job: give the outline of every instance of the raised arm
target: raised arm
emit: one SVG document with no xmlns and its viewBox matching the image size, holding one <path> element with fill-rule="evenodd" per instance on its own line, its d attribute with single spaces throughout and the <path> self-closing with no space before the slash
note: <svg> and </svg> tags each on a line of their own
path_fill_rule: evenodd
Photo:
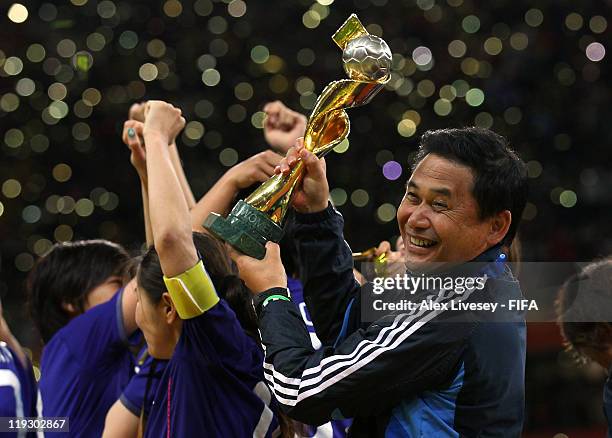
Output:
<svg viewBox="0 0 612 438">
<path fill-rule="evenodd" d="M 181 161 L 176 143 L 176 140 L 168 146 L 171 160 L 173 168 L 178 179 L 180 184 L 182 193 L 188 206 L 190 210 L 195 207 L 196 201 L 183 169 L 182 161 Z"/>
<path fill-rule="evenodd" d="M 168 144 L 183 129 L 185 122 L 180 110 L 167 103 L 159 101 L 148 101 L 145 108 L 145 120 L 143 132 L 145 142 L 147 149 L 147 166 L 149 193 L 149 205 L 154 244 L 158 253 L 164 275 L 170 277 L 181 274 L 196 265 L 198 258 L 192 237 L 191 223 L 188 205 L 184 197 L 176 195 L 182 192 L 180 182 L 173 168 Z"/>
<path fill-rule="evenodd" d="M 194 230 L 203 231 L 202 225 L 209 213 L 214 212 L 225 215 L 229 211 L 236 196 L 240 190 L 247 188 L 254 184 L 266 181 L 270 177 L 274 174 L 275 167 L 279 164 L 282 157 L 271 150 L 268 150 L 257 154 L 237 164 L 228 170 L 200 200 L 191 211 L 192 226 Z"/>
<path fill-rule="evenodd" d="M 124 123 L 122 136 L 122 140 L 129 148 L 131 152 L 130 161 L 137 172 L 141 183 L 141 193 L 142 199 L 146 241 L 147 247 L 153 244 L 148 201 L 148 178 L 146 164 L 146 153 L 143 141 L 142 142 L 144 124 L 136 120 L 129 120 Z"/>
</svg>

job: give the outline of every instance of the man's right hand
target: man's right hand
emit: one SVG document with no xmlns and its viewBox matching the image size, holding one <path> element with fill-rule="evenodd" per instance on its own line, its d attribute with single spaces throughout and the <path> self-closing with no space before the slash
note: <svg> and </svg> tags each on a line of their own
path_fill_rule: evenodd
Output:
<svg viewBox="0 0 612 438">
<path fill-rule="evenodd" d="M 319 159 L 311 152 L 304 148 L 303 143 L 303 139 L 299 138 L 294 147 L 290 148 L 286 156 L 275 169 L 275 173 L 279 173 L 288 174 L 299 160 L 303 161 L 305 169 L 305 173 L 301 183 L 295 189 L 292 201 L 292 205 L 297 212 L 302 213 L 314 213 L 322 211 L 327 208 L 329 199 L 329 187 L 326 175 L 326 164 L 324 158 Z"/>
</svg>

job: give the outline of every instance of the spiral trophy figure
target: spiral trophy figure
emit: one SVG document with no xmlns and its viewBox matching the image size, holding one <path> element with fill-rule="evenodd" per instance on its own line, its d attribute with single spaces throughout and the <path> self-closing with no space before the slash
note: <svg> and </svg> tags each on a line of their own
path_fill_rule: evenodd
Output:
<svg viewBox="0 0 612 438">
<path fill-rule="evenodd" d="M 344 69 L 350 79 L 334 81 L 327 85 L 317 100 L 308 121 L 304 137 L 304 147 L 320 158 L 325 155 L 349 135 L 350 122 L 345 109 L 367 104 L 382 88 L 389 79 L 392 58 L 390 49 L 384 40 L 368 33 L 355 14 L 352 14 L 331 38 L 343 51 L 342 57 Z M 244 200 L 239 200 L 226 219 L 215 213 L 210 213 L 203 226 L 213 234 L 229 243 L 235 248 L 248 255 L 261 260 L 265 255 L 265 245 L 267 241 L 279 242 L 282 236 L 282 225 L 289 207 L 294 188 L 303 179 L 304 169 L 303 161 L 299 160 L 289 174 L 277 174 L 265 182 Z"/>
</svg>

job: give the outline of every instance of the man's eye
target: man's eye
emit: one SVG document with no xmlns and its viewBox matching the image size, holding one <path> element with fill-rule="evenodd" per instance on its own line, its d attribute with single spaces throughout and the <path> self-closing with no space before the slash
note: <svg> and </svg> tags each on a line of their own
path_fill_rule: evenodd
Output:
<svg viewBox="0 0 612 438">
<path fill-rule="evenodd" d="M 406 196 L 409 200 L 414 201 L 418 200 L 418 196 L 415 193 L 411 192 L 407 192 Z"/>
<path fill-rule="evenodd" d="M 435 201 L 431 204 L 436 208 L 439 209 L 443 209 L 447 208 L 447 204 L 445 202 L 441 201 Z"/>
</svg>

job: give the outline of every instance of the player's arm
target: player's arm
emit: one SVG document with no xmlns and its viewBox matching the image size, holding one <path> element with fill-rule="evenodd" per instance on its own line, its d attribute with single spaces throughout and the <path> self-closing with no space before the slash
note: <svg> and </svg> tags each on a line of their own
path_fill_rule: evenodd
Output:
<svg viewBox="0 0 612 438">
<path fill-rule="evenodd" d="M 139 177 L 141 188 L 141 192 L 146 241 L 147 246 L 153 245 L 153 240 L 149 209 L 148 182 L 148 177 L 146 165 L 146 153 L 143 138 L 143 130 L 144 126 L 142 122 L 135 120 L 129 120 L 124 123 L 122 135 L 122 141 L 127 145 L 130 150 L 130 162 L 135 169 Z M 136 285 L 136 280 L 132 279 L 124 288 L 121 298 L 123 324 L 125 331 L 128 336 L 137 329 L 135 318 L 135 311 L 137 302 Z"/>
<path fill-rule="evenodd" d="M 185 122 L 180 110 L 167 103 L 159 101 L 148 101 L 145 113 L 144 137 L 147 145 L 147 170 L 149 177 L 149 202 L 154 244 L 160 260 L 165 282 L 178 316 L 183 319 L 190 319 L 201 315 L 216 305 L 219 301 L 215 288 L 202 262 L 199 258 L 193 240 L 189 210 L 185 198 L 177 195 L 181 190 L 179 181 L 173 168 L 167 145 L 169 138 L 174 138 L 184 126 Z"/>
<path fill-rule="evenodd" d="M 103 438 L 136 438 L 138 434 L 139 417 L 127 409 L 118 399 L 109 410 L 106 416 L 103 434 L 102 435 Z"/>
<path fill-rule="evenodd" d="M 200 200 L 191 211 L 192 226 L 194 230 L 201 231 L 203 230 L 202 224 L 211 212 L 215 212 L 224 215 L 229 212 L 231 206 L 236 196 L 240 190 L 247 188 L 256 183 L 264 182 L 269 178 L 274 175 L 274 169 L 279 164 L 282 157 L 271 150 L 268 150 L 257 154 L 237 164 L 229 169 Z"/>
<path fill-rule="evenodd" d="M 179 153 L 176 141 L 169 145 L 170 158 L 176 175 L 179 181 L 182 193 L 184 197 L 189 209 L 195 208 L 196 201 L 192 191 L 185 174 L 181 159 Z"/>
<path fill-rule="evenodd" d="M 320 424 L 334 418 L 345 418 L 357 416 L 371 416 L 397 405 L 399 401 L 426 389 L 450 384 L 459 370 L 459 361 L 467 338 L 473 329 L 473 323 L 459 321 L 447 323 L 433 321 L 441 311 L 417 312 L 413 315 L 404 314 L 353 332 L 337 346 L 326 346 L 314 352 L 305 325 L 295 305 L 289 300 L 279 297 L 285 294 L 277 285 L 282 273 L 278 245 L 268 243 L 266 257 L 261 261 L 245 256 L 235 257 L 242 277 L 251 290 L 258 291 L 270 287 L 254 297 L 254 301 L 265 351 L 264 373 L 267 381 L 282 409 L 292 418 L 308 424 Z M 440 296 L 440 303 L 448 299 Z"/>
<path fill-rule="evenodd" d="M 123 142 L 127 145 L 130 150 L 130 162 L 135 169 L 140 179 L 144 221 L 145 227 L 145 232 L 147 247 L 153 244 L 148 201 L 148 177 L 146 165 L 146 152 L 143 137 L 143 130 L 144 124 L 136 120 L 129 120 L 124 123 L 122 135 Z"/>
<path fill-rule="evenodd" d="M 181 111 L 170 104 L 160 101 L 150 101 L 146 103 L 144 130 L 144 139 L 147 146 L 147 167 L 149 191 L 149 206 L 154 244 L 159 256 L 162 269 L 165 276 L 172 277 L 183 273 L 196 265 L 198 258 L 192 236 L 191 224 L 188 205 L 183 196 L 177 196 L 181 191 L 181 185 L 172 164 L 168 143 L 172 139 L 184 128 L 185 120 L 181 116 Z"/>
</svg>

